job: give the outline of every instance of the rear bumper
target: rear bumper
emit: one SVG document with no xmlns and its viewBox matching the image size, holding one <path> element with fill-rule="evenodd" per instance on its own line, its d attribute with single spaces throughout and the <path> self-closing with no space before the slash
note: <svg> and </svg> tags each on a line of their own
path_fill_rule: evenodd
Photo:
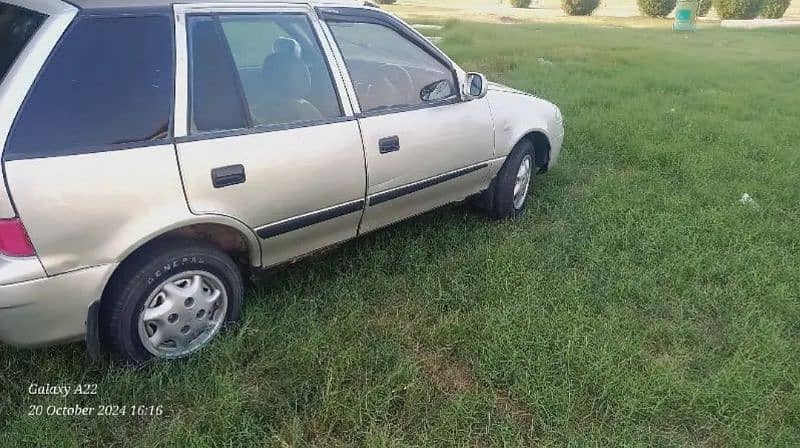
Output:
<svg viewBox="0 0 800 448">
<path fill-rule="evenodd" d="M 59 275 L 0 286 L 0 342 L 16 346 L 31 347 L 54 344 L 84 339 L 86 332 L 86 322 L 90 304 L 100 299 L 105 283 L 115 268 L 116 264 L 108 264 L 74 271 Z"/>
</svg>

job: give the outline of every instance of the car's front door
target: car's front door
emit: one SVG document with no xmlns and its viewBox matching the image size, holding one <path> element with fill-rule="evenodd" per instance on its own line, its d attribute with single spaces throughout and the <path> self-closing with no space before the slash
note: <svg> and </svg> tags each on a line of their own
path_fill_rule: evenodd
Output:
<svg viewBox="0 0 800 448">
<path fill-rule="evenodd" d="M 178 81 L 176 92 L 176 117 L 186 116 L 185 120 L 176 120 L 176 146 L 188 204 L 195 214 L 226 214 L 245 223 L 261 237 L 263 265 L 275 264 L 355 236 L 364 205 L 365 187 L 365 162 L 358 124 L 346 97 L 339 68 L 327 62 L 332 49 L 325 39 L 319 39 L 320 25 L 309 6 L 211 5 L 177 5 Z"/>
<path fill-rule="evenodd" d="M 367 205 L 360 231 L 366 232 L 450 202 L 460 200 L 486 186 L 488 161 L 493 155 L 493 129 L 489 106 L 485 99 L 462 101 L 455 70 L 451 62 L 426 40 L 397 19 L 374 8 L 319 8 L 320 12 L 338 49 L 337 58 L 343 59 L 349 78 L 351 94 L 356 97 L 362 136 L 366 154 L 368 176 Z"/>
</svg>

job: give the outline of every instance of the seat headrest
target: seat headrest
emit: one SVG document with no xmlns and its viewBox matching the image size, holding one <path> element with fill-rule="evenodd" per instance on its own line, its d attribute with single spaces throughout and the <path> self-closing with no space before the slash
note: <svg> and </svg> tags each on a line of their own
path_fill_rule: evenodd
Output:
<svg viewBox="0 0 800 448">
<path fill-rule="evenodd" d="M 282 37 L 277 39 L 273 44 L 273 52 L 276 54 L 284 54 L 291 55 L 298 59 L 301 58 L 302 52 L 301 46 L 299 44 L 296 40 L 290 38 L 286 38 Z"/>
<path fill-rule="evenodd" d="M 271 96 L 279 98 L 301 99 L 306 97 L 311 88 L 311 79 L 309 69 L 300 57 L 301 51 L 299 44 L 294 39 L 284 38 L 278 38 L 273 45 L 274 53 L 267 56 L 262 66 L 262 76 L 267 85 Z"/>
</svg>

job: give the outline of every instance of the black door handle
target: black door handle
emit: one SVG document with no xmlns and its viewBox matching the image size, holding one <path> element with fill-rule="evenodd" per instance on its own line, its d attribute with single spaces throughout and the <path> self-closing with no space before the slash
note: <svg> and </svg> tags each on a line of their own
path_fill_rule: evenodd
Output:
<svg viewBox="0 0 800 448">
<path fill-rule="evenodd" d="M 243 165 L 239 164 L 237 165 L 233 165 L 215 168 L 211 170 L 212 183 L 215 188 L 220 188 L 232 185 L 244 183 L 246 179 L 245 169 Z"/>
<path fill-rule="evenodd" d="M 381 138 L 378 143 L 379 145 L 379 153 L 383 154 L 400 150 L 399 136 L 391 136 L 389 137 Z"/>
</svg>

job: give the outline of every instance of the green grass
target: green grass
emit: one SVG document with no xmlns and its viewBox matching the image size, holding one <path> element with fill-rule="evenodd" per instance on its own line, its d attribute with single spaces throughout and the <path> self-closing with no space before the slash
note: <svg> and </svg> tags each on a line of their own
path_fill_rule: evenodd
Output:
<svg viewBox="0 0 800 448">
<path fill-rule="evenodd" d="M 582 26 L 466 24 L 451 22 L 442 33 L 444 49 L 468 69 L 557 102 L 566 117 L 567 135 L 560 166 L 538 180 L 528 213 L 516 222 L 494 223 L 463 207 L 440 210 L 379 232 L 317 258 L 272 273 L 248 293 L 243 325 L 195 359 L 136 372 L 86 363 L 81 345 L 29 351 L 0 347 L 0 446 L 502 446 L 622 446 L 796 446 L 800 444 L 800 238 L 800 83 L 799 32 L 705 30 L 687 35 L 652 29 L 619 29 Z M 100 418 L 26 417 L 29 404 L 162 404 L 164 416 Z M 29 383 L 99 383 L 98 397 L 44 398 L 26 395 Z M 756 205 L 740 204 L 743 192 L 753 196 Z"/>
</svg>

